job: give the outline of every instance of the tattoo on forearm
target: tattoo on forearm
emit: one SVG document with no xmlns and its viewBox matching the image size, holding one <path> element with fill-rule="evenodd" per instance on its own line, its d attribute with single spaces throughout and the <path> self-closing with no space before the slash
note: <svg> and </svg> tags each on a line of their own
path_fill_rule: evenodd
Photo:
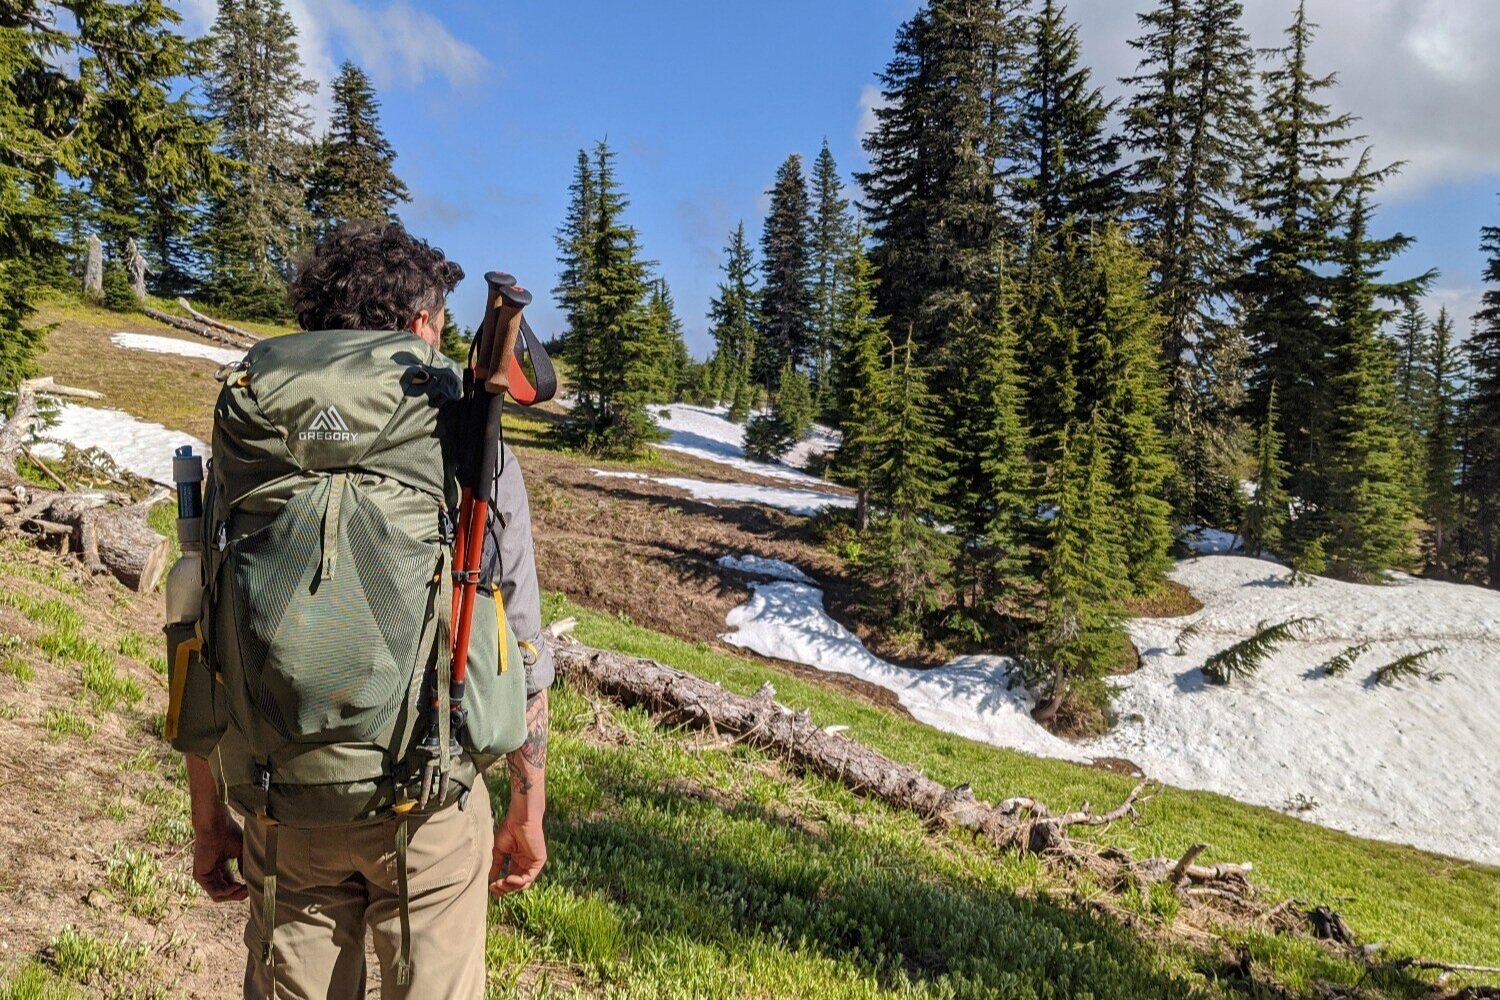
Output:
<svg viewBox="0 0 1500 1000">
<path fill-rule="evenodd" d="M 514 791 L 523 795 L 529 794 L 534 786 L 533 771 L 545 771 L 549 736 L 549 717 L 547 691 L 543 690 L 530 698 L 526 706 L 527 738 L 521 747 L 508 756 L 507 765 Z"/>
</svg>

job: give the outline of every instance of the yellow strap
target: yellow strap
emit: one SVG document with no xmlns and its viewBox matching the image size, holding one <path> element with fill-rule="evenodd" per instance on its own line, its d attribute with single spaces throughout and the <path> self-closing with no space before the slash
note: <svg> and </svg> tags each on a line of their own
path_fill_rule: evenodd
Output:
<svg viewBox="0 0 1500 1000">
<path fill-rule="evenodd" d="M 202 641 L 196 637 L 182 641 L 176 648 L 167 715 L 163 726 L 165 738 L 169 741 L 177 738 L 180 718 L 185 692 L 186 679 L 190 656 L 195 652 L 202 651 Z"/>
<path fill-rule="evenodd" d="M 503 598 L 498 588 L 496 588 L 494 594 L 497 619 L 499 654 L 499 670 L 501 674 L 506 673 L 509 667 L 508 646 L 506 639 L 508 631 L 508 627 L 504 611 Z"/>
</svg>

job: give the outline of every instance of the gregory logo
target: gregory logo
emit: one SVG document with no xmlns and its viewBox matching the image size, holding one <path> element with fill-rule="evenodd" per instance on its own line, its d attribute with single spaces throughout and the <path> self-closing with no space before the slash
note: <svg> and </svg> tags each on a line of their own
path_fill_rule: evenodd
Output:
<svg viewBox="0 0 1500 1000">
<path fill-rule="evenodd" d="M 341 415 L 334 406 L 330 406 L 316 414 L 308 428 L 298 434 L 299 440 L 310 441 L 353 441 L 357 439 L 357 433 L 351 431 Z"/>
</svg>

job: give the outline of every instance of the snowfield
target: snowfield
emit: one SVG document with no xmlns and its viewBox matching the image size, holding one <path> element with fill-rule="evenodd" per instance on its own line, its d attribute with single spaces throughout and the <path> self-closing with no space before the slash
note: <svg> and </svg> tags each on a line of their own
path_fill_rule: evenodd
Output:
<svg viewBox="0 0 1500 1000">
<path fill-rule="evenodd" d="M 757 476 L 782 479 L 814 486 L 824 485 L 822 480 L 798 470 L 814 455 L 833 451 L 838 446 L 839 436 L 835 430 L 815 425 L 807 438 L 793 447 L 781 463 L 771 464 L 752 461 L 744 457 L 743 444 L 744 426 L 728 420 L 725 408 L 711 408 L 680 404 L 648 406 L 648 413 L 669 436 L 659 447 L 727 465 Z"/>
<path fill-rule="evenodd" d="M 826 507 L 853 507 L 856 501 L 852 496 L 825 492 L 740 483 L 707 481 L 677 477 L 658 477 L 632 472 L 595 469 L 589 470 L 599 477 L 652 482 L 682 490 L 699 500 L 756 503 L 781 509 L 798 516 L 812 516 Z M 820 481 L 808 477 L 813 483 Z"/>
<path fill-rule="evenodd" d="M 1182 561 L 1171 574 L 1204 604 L 1202 612 L 1181 619 L 1132 621 L 1129 630 L 1143 657 L 1140 671 L 1118 679 L 1117 726 L 1102 738 L 1073 744 L 1054 736 L 1030 720 L 1031 699 L 1018 684 L 1010 690 L 1010 660 L 996 656 L 968 656 L 934 670 L 908 670 L 877 658 L 823 610 L 821 591 L 774 566 L 736 561 L 727 568 L 778 578 L 754 584 L 751 600 L 728 613 L 725 641 L 764 655 L 853 675 L 892 690 L 917 720 L 967 737 L 1044 756 L 1075 759 L 1126 757 L 1156 779 L 1282 810 L 1325 826 L 1487 863 L 1500 864 L 1500 740 L 1500 592 L 1405 577 L 1383 588 L 1318 578 L 1308 587 L 1289 587 L 1284 567 L 1238 556 L 1211 556 Z M 1319 618 L 1304 640 L 1285 644 L 1252 679 L 1220 687 L 1206 684 L 1201 668 L 1207 657 L 1256 632 L 1258 625 L 1310 614 Z M 1441 646 L 1426 668 L 1439 679 L 1420 678 L 1387 686 L 1373 682 L 1374 670 L 1403 654 Z M 1318 666 L 1347 647 L 1366 640 L 1373 644 L 1347 674 L 1324 677 Z M 1174 656 L 1175 640 L 1189 622 L 1201 630 Z"/>
<path fill-rule="evenodd" d="M 110 339 L 115 345 L 127 349 L 210 360 L 220 365 L 237 361 L 243 358 L 246 353 L 242 350 L 214 346 L 204 343 L 163 336 L 126 332 L 112 334 Z"/>
<path fill-rule="evenodd" d="M 210 450 L 205 443 L 184 432 L 170 430 L 159 424 L 140 420 L 122 411 L 63 402 L 58 407 L 56 423 L 36 436 L 40 444 L 34 450 L 44 457 L 61 458 L 62 449 L 56 446 L 48 447 L 48 442 L 67 442 L 80 449 L 98 448 L 107 454 L 123 469 L 162 485 L 172 486 L 172 452 L 184 444 L 193 446 L 195 453 L 206 456 Z"/>
</svg>

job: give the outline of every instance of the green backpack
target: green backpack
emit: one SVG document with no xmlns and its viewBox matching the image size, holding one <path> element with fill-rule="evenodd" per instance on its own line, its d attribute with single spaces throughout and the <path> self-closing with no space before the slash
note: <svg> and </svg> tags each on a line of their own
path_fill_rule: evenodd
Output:
<svg viewBox="0 0 1500 1000">
<path fill-rule="evenodd" d="M 323 331 L 263 340 L 227 372 L 216 410 L 204 519 L 205 605 L 194 635 L 177 635 L 167 729 L 175 748 L 209 757 L 230 805 L 247 816 L 297 827 L 331 826 L 409 813 L 419 796 L 420 763 L 412 752 L 426 732 L 433 687 L 448 670 L 452 598 L 451 525 L 456 500 L 454 435 L 462 380 L 455 364 L 406 332 Z M 453 761 L 447 801 L 427 804 L 432 811 L 467 793 L 487 766 L 525 741 L 525 678 L 515 639 L 505 625 L 497 587 L 476 599 L 461 753 Z"/>
</svg>

